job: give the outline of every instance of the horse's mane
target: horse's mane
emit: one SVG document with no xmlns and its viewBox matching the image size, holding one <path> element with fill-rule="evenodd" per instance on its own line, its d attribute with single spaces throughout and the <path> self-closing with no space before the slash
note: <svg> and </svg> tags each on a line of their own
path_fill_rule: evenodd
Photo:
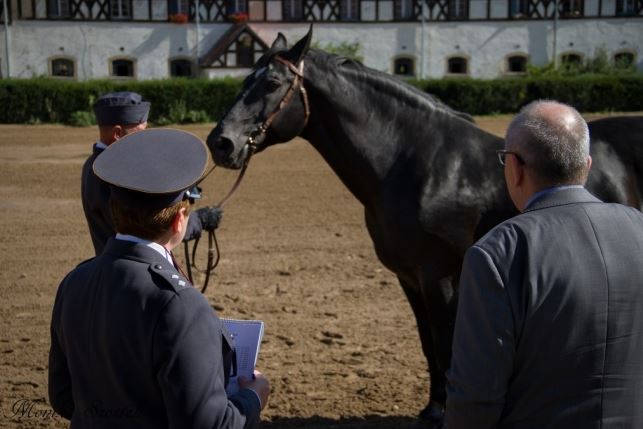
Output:
<svg viewBox="0 0 643 429">
<path fill-rule="evenodd" d="M 346 57 L 328 53 L 323 51 L 310 49 L 308 58 L 317 64 L 335 70 L 350 74 L 355 74 L 357 79 L 371 82 L 373 86 L 397 98 L 404 99 L 406 102 L 419 107 L 424 107 L 434 111 L 438 111 L 450 116 L 454 116 L 472 123 L 475 122 L 472 116 L 464 112 L 457 111 L 441 101 L 436 97 L 415 87 L 392 75 L 372 69 L 353 59 Z"/>
</svg>

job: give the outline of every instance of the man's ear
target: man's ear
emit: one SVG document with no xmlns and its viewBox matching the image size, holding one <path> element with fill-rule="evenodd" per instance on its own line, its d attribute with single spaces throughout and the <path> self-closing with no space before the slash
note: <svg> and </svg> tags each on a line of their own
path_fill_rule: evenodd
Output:
<svg viewBox="0 0 643 429">
<path fill-rule="evenodd" d="M 525 168 L 523 164 L 522 165 L 514 155 L 513 158 L 508 164 L 507 167 L 510 171 L 510 176 L 509 178 L 512 182 L 512 186 L 516 187 L 522 185 L 525 179 Z"/>
<path fill-rule="evenodd" d="M 124 136 L 126 132 L 124 128 L 120 125 L 114 125 L 111 132 L 112 134 L 113 140 L 115 141 Z"/>
<path fill-rule="evenodd" d="M 187 222 L 188 218 L 188 216 L 186 213 L 186 208 L 182 207 L 176 214 L 172 220 L 171 225 L 172 230 L 176 233 L 181 231 L 183 227 L 184 222 Z"/>
</svg>

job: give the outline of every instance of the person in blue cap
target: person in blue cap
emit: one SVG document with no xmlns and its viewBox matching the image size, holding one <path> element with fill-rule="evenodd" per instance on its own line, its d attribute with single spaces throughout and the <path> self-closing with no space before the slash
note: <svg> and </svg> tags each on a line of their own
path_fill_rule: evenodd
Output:
<svg viewBox="0 0 643 429">
<path fill-rule="evenodd" d="M 150 103 L 144 100 L 140 94 L 122 91 L 109 93 L 99 97 L 93 107 L 99 128 L 99 140 L 94 144 L 92 153 L 83 164 L 81 184 L 81 196 L 84 213 L 87 221 L 96 256 L 101 253 L 108 239 L 116 234 L 109 206 L 110 189 L 108 185 L 96 177 L 92 170 L 93 163 L 105 148 L 128 134 L 146 129 L 150 107 Z M 200 208 L 189 217 L 188 229 L 185 236 L 186 241 L 194 239 L 201 235 L 202 229 L 207 228 L 213 229 L 217 228 L 223 211 L 219 208 Z M 207 221 L 207 225 L 203 225 L 203 221 Z"/>
<path fill-rule="evenodd" d="M 170 129 L 151 129 L 127 135 L 108 147 L 93 163 L 93 172 L 111 188 L 111 206 L 117 235 L 108 239 L 105 250 L 98 256 L 82 263 L 68 274 L 59 286 L 52 314 L 49 362 L 49 400 L 55 412 L 71 421 L 71 427 L 122 428 L 257 428 L 261 411 L 268 401 L 270 386 L 266 378 L 256 370 L 253 379 L 241 379 L 239 392 L 228 397 L 225 390 L 230 372 L 234 348 L 232 339 L 206 298 L 190 284 L 173 263 L 171 250 L 181 243 L 186 230 L 190 206 L 186 192 L 202 178 L 209 160 L 208 149 L 199 138 L 187 132 Z"/>
</svg>

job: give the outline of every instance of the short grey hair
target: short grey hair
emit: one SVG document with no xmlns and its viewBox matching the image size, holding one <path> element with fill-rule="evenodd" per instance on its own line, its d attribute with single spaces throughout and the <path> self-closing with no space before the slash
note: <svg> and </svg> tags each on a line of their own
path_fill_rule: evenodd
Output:
<svg viewBox="0 0 643 429">
<path fill-rule="evenodd" d="M 590 136 L 587 124 L 578 111 L 572 107 L 555 101 L 545 100 L 539 100 L 526 105 L 514 119 L 509 126 L 506 141 L 507 149 L 513 150 L 520 154 L 524 160 L 527 167 L 532 169 L 536 176 L 543 182 L 550 185 L 565 184 L 584 184 L 588 173 L 587 164 L 589 153 Z"/>
</svg>

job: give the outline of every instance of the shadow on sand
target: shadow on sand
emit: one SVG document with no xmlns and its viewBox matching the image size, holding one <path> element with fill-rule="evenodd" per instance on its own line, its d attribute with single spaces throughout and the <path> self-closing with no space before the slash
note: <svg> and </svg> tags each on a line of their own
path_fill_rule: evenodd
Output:
<svg viewBox="0 0 643 429">
<path fill-rule="evenodd" d="M 413 429 L 417 419 L 404 416 L 374 416 L 356 417 L 336 419 L 332 419 L 315 416 L 307 418 L 285 418 L 277 417 L 270 421 L 265 421 L 261 423 L 260 429 L 337 429 Z"/>
</svg>

